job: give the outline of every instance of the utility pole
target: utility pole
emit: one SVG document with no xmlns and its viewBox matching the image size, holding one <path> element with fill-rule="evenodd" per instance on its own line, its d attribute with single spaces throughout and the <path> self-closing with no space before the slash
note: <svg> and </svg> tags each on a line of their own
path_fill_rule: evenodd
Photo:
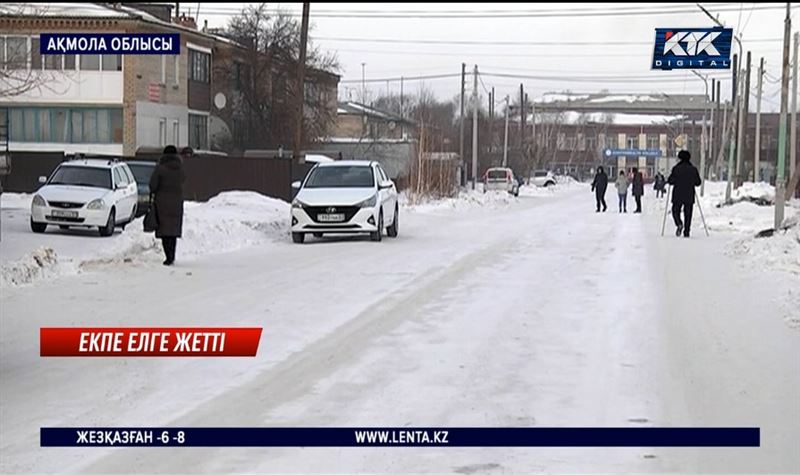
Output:
<svg viewBox="0 0 800 475">
<path fill-rule="evenodd" d="M 719 130 L 715 131 L 715 134 L 719 136 L 720 139 L 715 142 L 719 145 L 719 149 L 717 151 L 717 156 L 721 156 L 720 152 L 725 149 L 725 145 L 722 141 L 722 135 L 725 130 L 725 114 L 723 114 L 722 121 L 720 124 Z M 721 96 L 722 94 L 722 81 L 717 81 L 717 120 L 719 120 L 720 112 L 720 102 L 722 102 Z M 716 173 L 719 174 L 719 161 L 715 159 Z M 719 179 L 719 176 L 716 177 Z"/>
<path fill-rule="evenodd" d="M 520 152 L 522 151 L 525 126 L 525 112 L 524 89 L 523 84 L 520 84 L 520 123 L 519 142 L 519 146 Z"/>
<path fill-rule="evenodd" d="M 731 127 L 730 139 L 729 156 L 727 170 L 727 181 L 726 186 L 725 201 L 729 202 L 731 198 L 732 184 L 732 176 L 734 172 L 734 160 L 736 149 L 736 135 L 734 132 L 735 128 Z M 736 124 L 738 116 L 738 98 L 737 89 L 738 56 L 734 54 L 733 62 L 732 81 L 732 97 L 731 122 L 732 126 Z"/>
<path fill-rule="evenodd" d="M 754 182 L 760 182 L 761 178 L 760 169 L 760 145 L 761 123 L 761 107 L 763 86 L 764 64 L 764 59 L 762 56 L 760 60 L 757 85 L 756 124 L 755 122 L 755 140 L 754 163 Z"/>
<path fill-rule="evenodd" d="M 531 134 L 532 140 L 532 158 L 535 162 L 537 148 L 536 133 L 535 103 L 535 99 L 531 101 L 532 115 L 532 136 Z M 530 169 L 526 172 L 527 176 L 525 178 L 527 183 L 530 178 Z"/>
<path fill-rule="evenodd" d="M 712 78 L 711 95 L 711 102 L 709 106 L 710 114 L 709 135 L 708 133 L 707 147 L 708 151 L 707 155 L 710 161 L 714 156 L 714 137 L 715 107 L 716 79 Z M 702 177 L 705 182 L 708 176 L 708 169 L 703 169 L 704 176 Z M 701 196 L 703 195 L 704 189 L 704 183 L 701 189 Z"/>
<path fill-rule="evenodd" d="M 790 179 L 794 177 L 796 168 L 797 117 L 797 113 L 798 61 L 798 48 L 800 39 L 797 32 L 794 35 L 793 68 L 792 93 L 791 108 L 790 148 L 789 177 Z"/>
<path fill-rule="evenodd" d="M 503 167 L 507 167 L 508 138 L 509 122 L 509 111 L 510 107 L 509 96 L 507 95 L 505 99 L 505 130 L 504 135 L 503 158 Z"/>
<path fill-rule="evenodd" d="M 459 147 L 459 155 L 461 160 L 462 160 L 464 172 L 464 184 L 466 184 L 467 173 L 466 160 L 464 156 L 464 116 L 465 82 L 465 63 L 462 63 L 461 76 L 461 90 L 460 113 L 460 124 Z"/>
<path fill-rule="evenodd" d="M 365 105 L 367 105 L 365 81 L 365 62 L 361 62 L 362 70 L 362 92 L 361 103 Z"/>
<path fill-rule="evenodd" d="M 495 90 L 494 85 L 490 93 L 489 102 L 489 113 L 490 117 L 489 124 L 489 148 L 491 154 L 494 150 L 494 140 L 493 129 L 494 121 L 495 99 Z"/>
<path fill-rule="evenodd" d="M 404 109 L 404 78 L 405 77 L 401 76 L 400 81 L 400 107 L 401 129 L 401 138 L 405 140 Z"/>
<path fill-rule="evenodd" d="M 473 97 L 473 122 L 472 145 L 472 176 L 473 178 L 472 185 L 473 191 L 476 187 L 478 168 L 478 104 L 478 68 L 475 64 L 473 74 L 474 78 Z"/>
<path fill-rule="evenodd" d="M 736 172 L 735 188 L 740 187 L 743 181 L 742 175 L 744 147 L 743 141 L 746 130 L 747 119 L 749 112 L 748 108 L 749 104 L 749 89 L 751 61 L 751 52 L 748 50 L 746 67 L 744 70 L 745 77 L 739 81 L 743 83 L 741 88 L 740 109 L 738 122 L 737 137 Z"/>
<path fill-rule="evenodd" d="M 781 97 L 779 127 L 778 148 L 775 205 L 774 228 L 777 229 L 782 225 L 784 217 L 785 185 L 786 134 L 788 98 L 788 89 L 790 37 L 791 29 L 790 4 L 787 1 L 784 25 L 783 56 L 781 86 Z"/>
<path fill-rule="evenodd" d="M 701 155 L 700 165 L 701 185 L 701 197 L 704 193 L 706 158 L 707 136 L 707 110 L 709 102 L 708 101 L 708 79 L 695 71 L 696 70 L 691 70 L 694 74 L 704 81 L 705 86 L 704 103 L 704 111 L 701 133 L 701 145 L 700 149 Z M 694 118 L 693 120 L 693 126 L 694 124 Z"/>
<path fill-rule="evenodd" d="M 305 95 L 304 84 L 307 39 L 308 37 L 309 16 L 310 2 L 303 2 L 300 45 L 299 57 L 297 66 L 296 105 L 295 114 L 296 112 L 295 136 L 294 138 L 293 159 L 297 159 L 299 164 L 305 164 L 305 157 L 301 155 L 303 124 L 303 111 Z"/>
</svg>

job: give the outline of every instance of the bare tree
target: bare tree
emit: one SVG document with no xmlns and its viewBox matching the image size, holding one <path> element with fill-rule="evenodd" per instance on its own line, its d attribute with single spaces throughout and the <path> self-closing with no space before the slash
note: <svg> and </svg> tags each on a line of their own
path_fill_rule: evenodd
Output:
<svg viewBox="0 0 800 475">
<path fill-rule="evenodd" d="M 39 31 L 27 30 L 15 27 L 12 35 L 0 39 L 0 52 L 5 42 L 6 54 L 0 56 L 0 99 L 18 96 L 43 89 L 53 90 L 54 80 L 64 73 L 53 70 L 42 70 L 42 58 L 37 50 Z M 2 4 L 0 8 L 0 16 L 6 17 L 6 21 L 23 20 L 44 16 L 47 12 L 48 4 Z M 29 65 L 29 58 L 38 58 L 38 68 L 37 62 L 33 61 Z M 35 41 L 29 41 L 29 37 L 36 37 Z M 34 50 L 29 52 L 29 46 Z"/>
<path fill-rule="evenodd" d="M 339 71 L 339 64 L 335 54 L 324 52 L 317 46 L 309 42 L 306 55 L 307 77 L 304 91 L 296 91 L 295 66 L 299 58 L 300 36 L 300 26 L 297 20 L 282 10 L 272 15 L 268 10 L 266 3 L 244 7 L 241 13 L 231 18 L 224 34 L 241 46 L 239 53 L 242 67 L 226 62 L 217 63 L 215 73 L 237 83 L 240 91 L 241 114 L 249 125 L 249 146 L 274 146 L 291 143 L 294 127 L 294 122 L 285 119 L 294 115 L 291 98 L 303 93 L 305 97 L 305 115 L 303 123 L 303 143 L 308 143 L 327 136 L 336 119 L 336 92 L 331 96 L 325 93 L 324 80 L 320 78 L 327 72 Z"/>
</svg>

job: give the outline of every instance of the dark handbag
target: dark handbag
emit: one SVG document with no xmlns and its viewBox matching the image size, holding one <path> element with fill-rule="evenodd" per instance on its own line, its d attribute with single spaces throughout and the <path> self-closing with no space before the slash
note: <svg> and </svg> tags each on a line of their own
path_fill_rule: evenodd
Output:
<svg viewBox="0 0 800 475">
<path fill-rule="evenodd" d="M 155 232 L 158 228 L 158 220 L 155 201 L 153 195 L 150 195 L 150 205 L 148 210 L 144 218 L 143 223 L 144 232 L 150 233 Z"/>
</svg>

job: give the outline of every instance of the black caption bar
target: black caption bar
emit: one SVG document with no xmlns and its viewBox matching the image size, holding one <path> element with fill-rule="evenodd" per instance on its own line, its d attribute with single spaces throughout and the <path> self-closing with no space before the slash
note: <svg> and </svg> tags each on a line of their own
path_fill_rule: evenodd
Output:
<svg viewBox="0 0 800 475">
<path fill-rule="evenodd" d="M 189 427 L 184 428 L 40 428 L 40 443 L 42 447 L 307 447 L 403 446 L 408 447 L 760 447 L 760 428 L 383 428 L 207 428 Z"/>
</svg>

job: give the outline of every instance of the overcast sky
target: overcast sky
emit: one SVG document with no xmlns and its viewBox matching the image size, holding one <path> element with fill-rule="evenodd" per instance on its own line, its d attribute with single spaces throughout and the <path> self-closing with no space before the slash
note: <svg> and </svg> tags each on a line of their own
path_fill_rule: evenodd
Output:
<svg viewBox="0 0 800 475">
<path fill-rule="evenodd" d="M 694 3 L 650 4 L 551 4 L 483 3 L 444 4 L 438 3 L 315 3 L 311 2 L 312 41 L 326 50 L 336 52 L 342 67 L 340 73 L 344 82 L 340 84 L 340 98 L 361 99 L 362 62 L 367 79 L 374 79 L 460 73 L 462 61 L 470 73 L 475 63 L 483 74 L 478 89 L 496 87 L 497 97 L 519 94 L 519 84 L 523 83 L 530 97 L 553 91 L 596 92 L 603 88 L 618 93 L 637 92 L 704 93 L 704 83 L 689 71 L 654 71 L 650 69 L 655 27 L 706 27 L 714 24 Z M 706 3 L 705 7 L 742 37 L 744 48 L 753 54 L 752 92 L 755 99 L 758 61 L 763 55 L 766 65 L 763 111 L 778 110 L 780 98 L 779 90 L 784 14 L 785 4 L 725 3 Z M 199 25 L 207 20 L 210 27 L 225 26 L 231 13 L 242 10 L 238 5 L 217 3 L 181 3 L 181 9 L 195 14 L 199 5 Z M 579 12 L 587 9 L 607 13 L 621 9 L 643 9 L 650 12 L 644 15 L 567 17 L 540 17 L 507 15 L 501 18 L 484 18 L 496 12 Z M 459 77 L 404 81 L 404 91 L 412 94 L 423 84 L 441 98 L 450 98 L 459 93 Z M 378 94 L 399 91 L 399 81 L 367 83 L 368 97 L 374 98 Z M 567 76 L 581 80 L 527 79 L 492 77 L 488 73 L 504 73 L 538 76 Z M 377 42 L 387 40 L 469 41 L 479 44 L 457 44 Z M 470 12 L 483 18 L 436 18 L 432 16 L 451 12 Z M 730 98 L 731 80 L 728 72 L 711 74 L 724 77 L 722 99 Z M 412 18 L 358 18 L 351 15 L 359 14 L 397 15 L 400 11 Z M 269 6 L 299 13 L 302 8 L 300 3 L 276 3 Z M 544 45 L 502 45 L 497 42 L 549 42 Z M 795 30 L 800 19 L 793 4 L 792 12 Z M 680 13 L 656 14 L 652 11 L 683 9 Z M 582 45 L 565 45 L 558 42 L 588 42 Z M 605 76 L 608 82 L 597 80 L 591 76 Z M 348 17 L 330 17 L 331 12 Z M 472 87 L 471 75 L 467 81 L 468 89 Z"/>
</svg>

